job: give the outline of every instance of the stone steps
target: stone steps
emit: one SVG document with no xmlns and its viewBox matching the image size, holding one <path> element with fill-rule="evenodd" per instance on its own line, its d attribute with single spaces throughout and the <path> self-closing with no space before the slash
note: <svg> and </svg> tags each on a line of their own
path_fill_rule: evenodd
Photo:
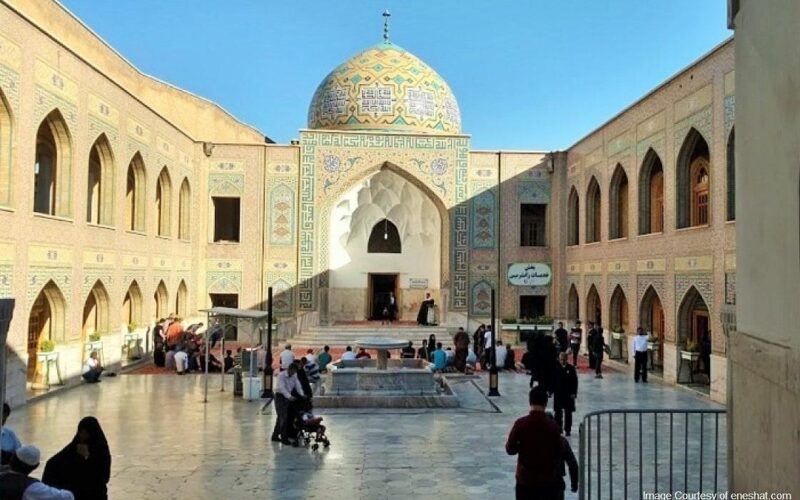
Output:
<svg viewBox="0 0 800 500">
<path fill-rule="evenodd" d="M 423 339 L 427 340 L 430 334 L 436 335 L 437 342 L 442 342 L 445 347 L 452 346 L 452 337 L 454 332 L 445 327 L 388 326 L 362 325 L 336 325 L 312 327 L 286 341 L 294 347 L 308 347 L 318 348 L 324 345 L 339 346 L 354 345 L 356 340 L 368 337 L 385 337 L 412 341 L 415 347 L 419 347 Z"/>
</svg>

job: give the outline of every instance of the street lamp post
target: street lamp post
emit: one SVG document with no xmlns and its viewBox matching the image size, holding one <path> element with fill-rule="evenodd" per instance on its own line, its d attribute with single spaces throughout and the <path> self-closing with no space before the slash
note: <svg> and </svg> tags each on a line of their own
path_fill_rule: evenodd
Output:
<svg viewBox="0 0 800 500">
<path fill-rule="evenodd" d="M 262 393 L 262 398 L 267 398 L 271 399 L 274 397 L 273 390 L 273 367 L 272 342 L 273 296 L 273 287 L 268 287 L 267 310 L 268 313 L 267 318 L 268 323 L 267 328 L 266 357 L 264 367 L 264 379 L 265 381 Z"/>
<path fill-rule="evenodd" d="M 488 396 L 501 396 L 498 389 L 499 381 L 498 369 L 496 365 L 496 318 L 495 291 L 494 287 L 491 290 L 491 354 L 489 380 L 489 389 Z"/>
</svg>

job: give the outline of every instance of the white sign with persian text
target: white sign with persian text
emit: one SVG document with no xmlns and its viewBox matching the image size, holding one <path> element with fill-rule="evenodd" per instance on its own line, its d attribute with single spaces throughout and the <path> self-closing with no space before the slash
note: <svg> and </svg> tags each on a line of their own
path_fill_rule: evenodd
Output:
<svg viewBox="0 0 800 500">
<path fill-rule="evenodd" d="M 513 263 L 508 266 L 507 279 L 509 284 L 515 286 L 522 286 L 531 287 L 546 286 L 550 284 L 552 277 L 551 267 L 545 263 Z"/>
<path fill-rule="evenodd" d="M 428 289 L 428 278 L 409 278 L 409 288 L 414 289 Z"/>
</svg>

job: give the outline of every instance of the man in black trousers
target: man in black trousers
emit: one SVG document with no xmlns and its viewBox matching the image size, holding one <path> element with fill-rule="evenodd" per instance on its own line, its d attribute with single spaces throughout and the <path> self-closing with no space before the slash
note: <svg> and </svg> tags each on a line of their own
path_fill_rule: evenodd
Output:
<svg viewBox="0 0 800 500">
<path fill-rule="evenodd" d="M 633 340 L 633 347 L 635 364 L 634 367 L 634 379 L 637 384 L 641 378 L 644 383 L 647 383 L 647 371 L 648 343 L 648 338 L 646 333 L 642 327 L 637 327 L 637 334 Z"/>
<path fill-rule="evenodd" d="M 575 403 L 577 395 L 578 385 L 578 380 L 575 367 L 568 363 L 568 352 L 563 352 L 558 355 L 560 363 L 558 367 L 555 383 L 554 392 L 554 403 L 555 417 L 560 429 L 564 432 L 566 436 L 570 436 L 572 423 L 572 415 L 575 410 Z"/>
</svg>

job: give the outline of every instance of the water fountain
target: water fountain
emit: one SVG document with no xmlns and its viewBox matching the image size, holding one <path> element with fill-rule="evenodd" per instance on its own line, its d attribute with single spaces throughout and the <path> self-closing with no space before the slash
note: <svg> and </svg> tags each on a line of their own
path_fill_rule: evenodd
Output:
<svg viewBox="0 0 800 500">
<path fill-rule="evenodd" d="M 355 342 L 356 346 L 367 349 L 375 349 L 378 353 L 377 359 L 340 360 L 329 365 L 329 373 L 325 395 L 313 399 L 316 407 L 349 407 L 417 408 L 454 407 L 458 406 L 458 400 L 447 387 L 442 385 L 435 379 L 432 364 L 425 360 L 417 359 L 389 358 L 389 350 L 399 350 L 407 345 L 408 341 L 392 338 L 373 337 L 361 339 Z"/>
</svg>

